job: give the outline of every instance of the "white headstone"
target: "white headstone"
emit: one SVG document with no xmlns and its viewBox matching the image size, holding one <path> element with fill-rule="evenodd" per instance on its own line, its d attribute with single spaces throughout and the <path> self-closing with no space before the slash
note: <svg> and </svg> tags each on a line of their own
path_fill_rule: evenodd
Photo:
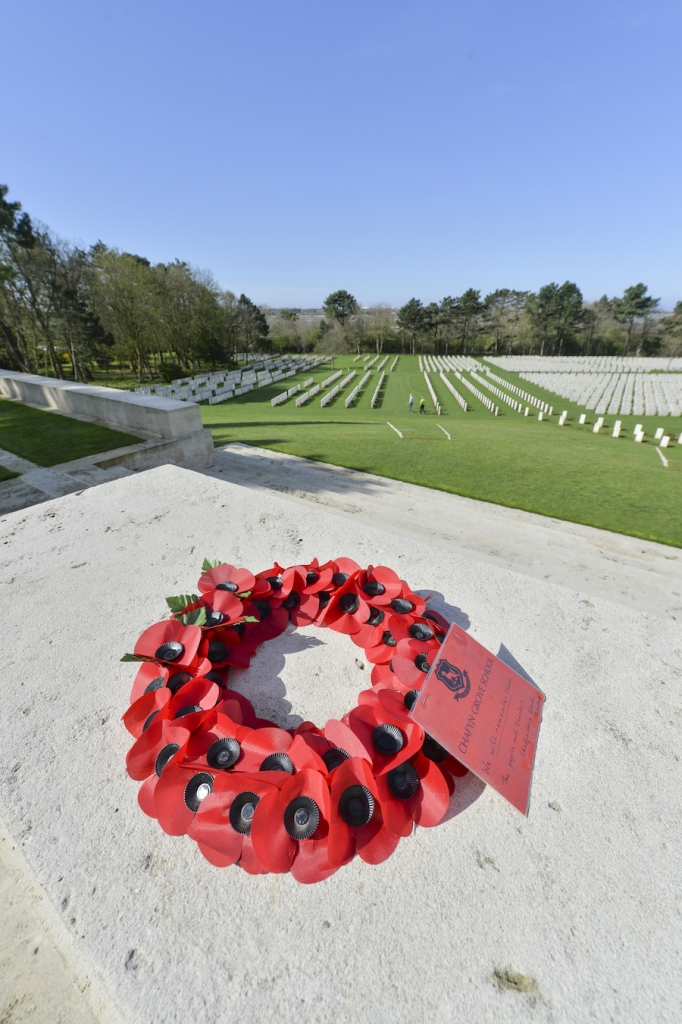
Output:
<svg viewBox="0 0 682 1024">
<path fill-rule="evenodd" d="M 586 414 L 581 414 L 579 418 L 579 425 L 584 425 L 586 421 Z"/>
<path fill-rule="evenodd" d="M 530 407 L 526 406 L 524 414 L 527 417 L 529 414 L 529 408 Z"/>
<path fill-rule="evenodd" d="M 654 436 L 656 441 L 657 440 L 661 440 L 663 436 L 664 432 L 664 428 L 663 427 L 659 427 L 656 431 Z"/>
<path fill-rule="evenodd" d="M 538 420 L 541 421 L 542 421 L 543 417 L 543 412 L 542 410 L 538 412 Z"/>
<path fill-rule="evenodd" d="M 613 431 L 612 433 L 612 437 L 617 438 L 621 435 L 620 434 L 622 423 L 620 420 L 617 420 L 614 425 Z"/>
<path fill-rule="evenodd" d="M 661 437 L 660 442 L 660 448 L 664 448 L 668 447 L 670 441 L 670 437 L 669 435 L 665 435 Z"/>
</svg>

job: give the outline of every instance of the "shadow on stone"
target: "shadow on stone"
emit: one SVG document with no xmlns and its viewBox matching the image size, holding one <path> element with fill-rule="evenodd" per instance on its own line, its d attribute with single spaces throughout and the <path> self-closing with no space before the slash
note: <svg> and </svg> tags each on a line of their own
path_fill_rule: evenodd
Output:
<svg viewBox="0 0 682 1024">
<path fill-rule="evenodd" d="M 431 609 L 439 613 L 451 623 L 454 623 L 462 629 L 466 631 L 470 628 L 471 622 L 467 613 L 457 606 L 451 605 L 445 598 L 443 594 L 432 589 L 415 590 L 418 595 L 424 598 L 431 597 L 427 604 L 427 610 Z"/>
<path fill-rule="evenodd" d="M 505 646 L 504 644 L 501 644 L 496 656 L 509 667 L 513 669 L 516 673 L 533 685 L 540 693 L 544 693 L 533 679 Z"/>
</svg>

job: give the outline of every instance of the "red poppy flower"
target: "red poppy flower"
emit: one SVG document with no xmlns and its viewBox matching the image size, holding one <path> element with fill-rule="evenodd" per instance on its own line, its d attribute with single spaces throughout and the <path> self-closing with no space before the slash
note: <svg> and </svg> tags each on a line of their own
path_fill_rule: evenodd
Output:
<svg viewBox="0 0 682 1024">
<path fill-rule="evenodd" d="M 200 656 L 205 657 L 210 663 L 212 668 L 228 665 L 243 668 L 247 668 L 259 642 L 252 637 L 245 637 L 240 627 L 244 624 L 240 623 L 236 626 L 218 627 L 209 631 L 204 634 L 199 650 Z"/>
<path fill-rule="evenodd" d="M 367 570 L 360 573 L 358 577 L 358 583 L 368 602 L 377 607 L 386 606 L 394 599 L 401 595 L 403 585 L 398 575 L 390 568 L 383 566 L 374 567 L 370 565 Z"/>
<path fill-rule="evenodd" d="M 165 686 L 170 673 L 170 669 L 152 662 L 144 662 L 140 666 L 135 678 L 131 691 L 129 704 L 132 704 L 144 694 Z"/>
<path fill-rule="evenodd" d="M 154 815 L 165 832 L 170 835 L 182 835 L 187 832 L 201 803 L 213 789 L 215 773 L 195 769 L 178 764 L 165 767 L 154 789 L 153 799 Z"/>
<path fill-rule="evenodd" d="M 129 750 L 126 759 L 126 768 L 129 776 L 134 780 L 142 781 L 155 773 L 159 777 L 164 766 L 172 760 L 177 761 L 183 759 L 191 733 L 187 728 L 175 722 L 157 719 L 137 740 Z"/>
<path fill-rule="evenodd" d="M 215 776 L 213 790 L 201 803 L 187 833 L 197 842 L 204 857 L 216 866 L 222 867 L 239 862 L 249 874 L 261 874 L 266 870 L 256 856 L 251 839 L 251 828 L 255 810 L 261 799 L 271 793 L 277 793 L 277 786 L 264 780 L 261 774 L 232 773 Z"/>
<path fill-rule="evenodd" d="M 370 617 L 370 608 L 364 596 L 357 586 L 356 576 L 350 576 L 347 580 L 331 598 L 324 616 L 324 625 L 336 631 L 348 634 L 356 633 L 365 625 Z"/>
<path fill-rule="evenodd" d="M 227 712 L 226 703 L 221 703 L 216 709 L 216 716 L 202 723 L 192 734 L 187 746 L 185 762 L 197 769 L 202 768 L 214 772 L 238 768 L 242 757 L 242 743 L 254 732 L 250 727 L 237 723 Z M 230 702 L 238 714 L 240 709 L 236 702 Z"/>
<path fill-rule="evenodd" d="M 168 704 L 172 697 L 170 690 L 165 687 L 145 693 L 134 702 L 122 716 L 122 720 L 127 730 L 136 738 L 142 735 L 151 723 Z"/>
<path fill-rule="evenodd" d="M 398 764 L 408 759 L 421 748 L 424 734 L 422 729 L 405 715 L 399 718 L 379 705 L 362 704 L 353 709 L 348 716 L 348 726 L 355 734 L 365 749 L 365 757 L 371 759 L 375 776 L 386 773 Z"/>
<path fill-rule="evenodd" d="M 388 858 L 398 845 L 399 837 L 388 830 L 383 822 L 377 787 L 370 765 L 364 758 L 352 757 L 341 762 L 331 773 L 330 825 L 328 844 L 328 858 L 330 863 L 341 866 L 349 861 L 357 853 L 367 863 L 377 864 Z"/>
<path fill-rule="evenodd" d="M 264 570 L 256 575 L 256 581 L 268 584 L 269 588 L 265 595 L 272 603 L 273 607 L 277 607 L 288 595 L 291 589 L 293 582 L 291 576 L 285 581 L 284 576 L 287 570 L 276 562 L 271 568 Z"/>
<path fill-rule="evenodd" d="M 216 589 L 233 594 L 240 594 L 253 591 L 256 581 L 255 577 L 249 570 L 233 566 L 227 563 L 223 563 L 202 574 L 198 583 L 199 592 L 204 594 Z"/>
<path fill-rule="evenodd" d="M 249 600 L 245 605 L 244 610 L 246 615 L 257 617 L 258 622 L 247 624 L 245 635 L 254 639 L 258 644 L 275 638 L 283 633 L 289 624 L 289 615 L 286 609 L 280 607 L 279 602 L 273 602 L 267 597 L 260 597 Z"/>
<path fill-rule="evenodd" d="M 410 688 L 420 688 L 440 646 L 435 639 L 424 642 L 415 639 L 410 638 L 399 641 L 392 661 L 394 673 L 402 683 Z"/>
<path fill-rule="evenodd" d="M 281 789 L 262 798 L 253 817 L 252 832 L 253 847 L 257 857 L 269 872 L 282 873 L 290 869 L 297 880 L 303 882 L 320 881 L 333 873 L 338 867 L 329 862 L 327 855 L 327 842 L 330 814 L 330 794 L 325 778 L 317 771 L 303 770 L 287 779 Z"/>
<path fill-rule="evenodd" d="M 411 625 L 415 618 L 422 617 L 426 606 L 424 599 L 412 591 L 403 580 L 400 594 L 389 602 L 389 606 L 393 614 L 407 625 Z"/>
<path fill-rule="evenodd" d="M 201 629 L 196 626 L 186 626 L 172 618 L 153 625 L 143 632 L 134 647 L 134 654 L 164 663 L 172 669 L 187 669 L 191 664 L 197 652 L 201 639 Z"/>
<path fill-rule="evenodd" d="M 206 611 L 206 622 L 205 629 L 210 629 L 222 626 L 226 626 L 241 620 L 244 614 L 244 607 L 242 601 L 233 594 L 227 591 L 214 590 L 204 593 L 197 607 L 204 607 Z"/>
<path fill-rule="evenodd" d="M 327 770 L 323 760 L 301 736 L 293 736 L 288 732 L 275 726 L 255 729 L 242 743 L 242 758 L 239 763 L 238 770 L 246 772 L 256 772 L 279 771 L 289 774 L 306 769 L 316 770 L 324 774 Z"/>
<path fill-rule="evenodd" d="M 451 793 L 446 777 L 440 767 L 421 753 L 417 753 L 412 758 L 397 765 L 389 772 L 380 776 L 376 780 L 383 818 L 387 828 L 397 836 L 410 836 L 414 822 L 423 827 L 434 827 L 443 817 L 447 809 Z"/>
<path fill-rule="evenodd" d="M 320 601 L 314 583 L 308 586 L 307 581 L 307 571 L 302 565 L 284 571 L 282 593 L 288 591 L 287 595 L 281 599 L 280 607 L 288 612 L 291 622 L 298 626 L 310 624 L 318 613 Z M 318 576 L 313 571 L 310 576 Z"/>
<path fill-rule="evenodd" d="M 366 659 L 374 664 L 391 662 L 397 652 L 397 647 L 400 641 L 409 638 L 408 626 L 397 616 L 390 614 L 384 618 L 381 624 L 384 628 L 381 632 L 377 631 L 378 640 L 375 646 L 369 646 L 365 648 Z"/>
</svg>

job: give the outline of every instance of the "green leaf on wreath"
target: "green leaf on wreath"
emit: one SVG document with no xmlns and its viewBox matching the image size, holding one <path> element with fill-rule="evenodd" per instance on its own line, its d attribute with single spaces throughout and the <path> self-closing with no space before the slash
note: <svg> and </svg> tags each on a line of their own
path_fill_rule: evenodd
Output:
<svg viewBox="0 0 682 1024">
<path fill-rule="evenodd" d="M 240 621 L 251 623 L 261 621 L 255 617 L 251 616 L 244 616 Z"/>
<path fill-rule="evenodd" d="M 151 660 L 145 657 L 134 655 L 136 654 L 127 653 L 122 656 L 120 660 L 122 662 L 141 662 Z"/>
<path fill-rule="evenodd" d="M 222 564 L 227 564 L 218 559 L 214 560 L 204 558 L 202 565 L 202 572 L 206 572 Z"/>
<path fill-rule="evenodd" d="M 167 597 L 165 600 L 168 606 L 174 614 L 183 611 L 186 607 L 199 601 L 198 595 L 192 594 Z"/>
<path fill-rule="evenodd" d="M 186 625 L 196 625 L 200 626 L 206 624 L 206 610 L 203 606 L 184 614 L 176 614 L 174 618 Z"/>
</svg>

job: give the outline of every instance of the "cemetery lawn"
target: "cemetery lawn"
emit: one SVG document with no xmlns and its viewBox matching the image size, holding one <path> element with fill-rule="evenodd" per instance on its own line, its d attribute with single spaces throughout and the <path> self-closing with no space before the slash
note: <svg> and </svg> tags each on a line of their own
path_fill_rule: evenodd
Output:
<svg viewBox="0 0 682 1024">
<path fill-rule="evenodd" d="M 41 411 L 17 402 L 0 399 L 0 447 L 44 467 L 52 466 L 116 448 L 137 443 L 140 439 L 108 428 L 74 419 L 58 413 Z"/>
<path fill-rule="evenodd" d="M 616 416 L 606 416 L 606 429 L 596 436 L 591 431 L 597 414 L 589 413 L 586 427 L 578 426 L 579 407 L 496 368 L 494 372 L 554 405 L 554 417 L 538 423 L 536 411 L 526 419 L 498 400 L 501 415 L 494 418 L 452 374 L 447 375 L 470 405 L 464 414 L 437 374 L 429 374 L 444 413 L 437 418 L 416 357 L 401 356 L 395 371 L 389 375 L 378 408 L 369 408 L 379 375 L 373 372 L 367 387 L 351 409 L 344 409 L 344 398 L 361 377 L 361 372 L 336 400 L 321 410 L 318 397 L 297 410 L 294 397 L 273 410 L 269 399 L 312 375 L 317 383 L 332 374 L 329 365 L 215 406 L 201 405 L 204 424 L 212 430 L 216 446 L 231 442 L 245 443 L 582 524 L 682 547 L 682 446 L 673 441 L 664 453 L 670 465 L 665 469 L 652 439 L 658 425 L 677 437 L 682 429 L 680 417 L 622 417 L 623 431 L 619 440 L 609 436 Z M 423 395 L 428 415 L 408 414 L 408 396 L 413 392 L 416 410 Z M 359 369 L 350 356 L 336 357 L 335 369 Z M 647 436 L 641 445 L 633 442 L 634 422 L 642 422 Z M 558 412 L 568 410 L 567 425 L 557 426 Z M 402 440 L 387 424 L 387 420 L 405 434 Z M 439 425 L 452 434 L 449 442 Z"/>
<path fill-rule="evenodd" d="M 0 465 L 0 482 L 1 482 L 17 477 L 19 474 L 15 472 L 11 471 Z"/>
</svg>

